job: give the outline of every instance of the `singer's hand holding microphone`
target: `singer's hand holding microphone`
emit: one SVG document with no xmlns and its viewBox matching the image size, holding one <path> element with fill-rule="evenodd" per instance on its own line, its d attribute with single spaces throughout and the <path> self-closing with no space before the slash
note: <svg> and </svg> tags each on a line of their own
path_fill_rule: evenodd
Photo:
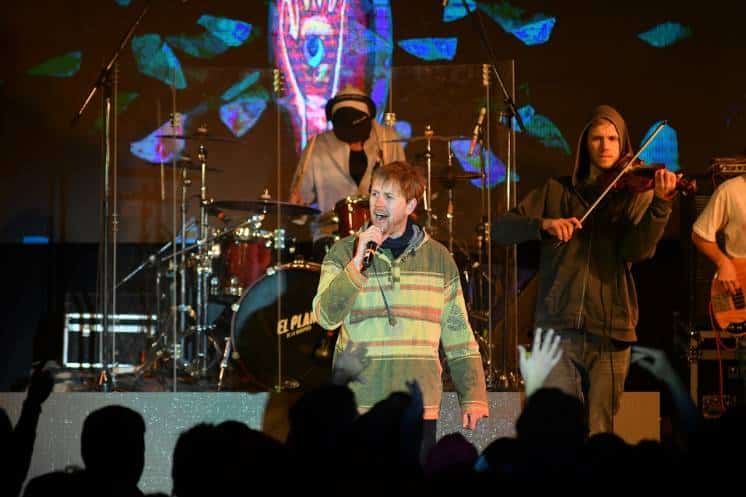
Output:
<svg viewBox="0 0 746 497">
<path fill-rule="evenodd" d="M 357 250 L 353 258 L 353 263 L 357 270 L 361 272 L 369 267 L 374 253 L 381 244 L 385 241 L 388 236 L 380 228 L 375 225 L 371 225 L 368 229 L 359 233 L 358 238 Z"/>
</svg>

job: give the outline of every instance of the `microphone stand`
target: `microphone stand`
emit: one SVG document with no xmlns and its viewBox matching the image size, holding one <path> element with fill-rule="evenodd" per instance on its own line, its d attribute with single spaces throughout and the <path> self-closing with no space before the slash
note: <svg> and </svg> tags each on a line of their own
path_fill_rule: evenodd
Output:
<svg viewBox="0 0 746 497">
<path fill-rule="evenodd" d="M 140 14 L 131 26 L 107 63 L 103 66 L 85 99 L 71 121 L 71 126 L 76 126 L 98 89 L 102 89 L 103 115 L 104 124 L 102 137 L 104 170 L 103 177 L 103 191 L 98 276 L 98 297 L 101 319 L 101 346 L 98 351 L 101 367 L 97 382 L 99 389 L 103 391 L 111 391 L 115 381 L 112 377 L 109 366 L 114 364 L 116 352 L 113 335 L 111 351 L 108 351 L 110 304 L 112 309 L 112 318 L 116 320 L 116 288 L 114 284 L 116 277 L 118 216 L 116 198 L 117 160 L 116 146 L 117 140 L 116 131 L 117 112 L 116 105 L 116 63 L 121 53 L 129 42 L 138 26 L 150 8 L 149 0 Z M 112 243 L 111 258 L 111 270 L 109 266 L 109 243 Z M 113 183 L 110 189 L 110 170 Z M 111 228 L 111 239 L 109 232 Z"/>
<path fill-rule="evenodd" d="M 505 269 L 504 273 L 505 313 L 503 321 L 501 371 L 497 376 L 497 384 L 494 386 L 494 375 L 491 367 L 492 353 L 492 314 L 491 285 L 488 285 L 488 324 L 489 328 L 488 343 L 488 370 L 486 375 L 493 387 L 509 391 L 511 381 L 517 378 L 515 372 L 508 371 L 507 363 L 508 345 L 508 335 L 512 335 L 515 341 L 517 337 L 517 267 L 516 248 L 515 244 L 506 248 Z M 499 85 L 506 110 L 501 118 L 506 117 L 509 135 L 508 142 L 508 154 L 506 166 L 506 212 L 515 206 L 517 196 L 515 186 L 511 187 L 511 183 L 515 175 L 515 131 L 512 125 L 514 117 L 521 130 L 525 132 L 525 126 L 514 101 L 503 80 L 497 68 L 497 60 L 494 52 L 488 41 L 485 29 L 477 8 L 471 10 L 465 0 L 461 0 L 461 4 L 471 18 L 473 25 L 473 30 L 479 34 L 481 44 L 487 54 L 492 72 Z M 490 221 L 491 207 L 488 188 L 487 215 L 483 236 L 487 244 L 487 256 L 488 282 L 492 276 Z M 514 316 L 511 321 L 509 314 L 509 305 L 512 301 Z M 489 86 L 484 80 L 488 79 L 486 74 L 483 74 L 483 82 L 489 91 Z M 512 293 L 509 301 L 507 293 Z"/>
</svg>

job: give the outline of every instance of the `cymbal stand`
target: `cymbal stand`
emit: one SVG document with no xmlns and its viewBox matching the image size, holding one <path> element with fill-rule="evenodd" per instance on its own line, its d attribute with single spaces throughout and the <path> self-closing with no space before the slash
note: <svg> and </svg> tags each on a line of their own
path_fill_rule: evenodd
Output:
<svg viewBox="0 0 746 497">
<path fill-rule="evenodd" d="M 276 165 L 276 178 L 277 198 L 279 202 L 282 190 L 282 162 L 281 151 L 282 147 L 281 110 L 279 99 L 286 95 L 285 86 L 285 76 L 279 68 L 273 68 L 273 87 L 275 99 L 275 135 Z M 291 378 L 283 377 L 283 339 L 285 335 L 277 333 L 276 339 L 277 355 L 277 381 L 273 388 L 276 393 L 288 390 L 294 390 L 300 387 L 299 381 Z M 277 295 L 276 305 L 278 323 L 282 318 L 282 279 L 278 273 L 276 289 Z M 274 237 L 274 244 L 277 268 L 282 265 L 282 248 Z M 281 204 L 278 202 L 277 213 L 278 224 L 281 217 Z M 270 198 L 269 193 L 266 189 L 262 196 L 265 200 Z"/>
<path fill-rule="evenodd" d="M 178 366 L 176 361 L 180 361 L 180 365 L 183 369 L 188 366 L 191 356 L 187 341 L 188 321 L 188 316 L 192 308 L 187 302 L 187 257 L 186 253 L 187 237 L 187 221 L 188 197 L 187 192 L 191 184 L 191 180 L 188 174 L 188 169 L 184 164 L 181 171 L 181 179 L 180 218 L 182 228 L 181 237 L 178 243 L 181 253 L 179 257 L 174 261 L 178 269 L 179 279 L 179 296 L 177 308 L 179 322 L 178 345 L 175 338 L 174 345 L 173 360 L 175 370 Z M 176 389 L 176 382 L 174 382 L 174 389 Z"/>
<path fill-rule="evenodd" d="M 196 324 L 194 328 L 196 340 L 196 351 L 192 371 L 203 377 L 207 374 L 208 362 L 208 332 L 213 328 L 208 323 L 208 291 L 209 279 L 212 272 L 210 251 L 206 242 L 209 230 L 207 209 L 211 201 L 207 195 L 207 180 L 206 176 L 207 166 L 207 149 L 204 144 L 200 144 L 198 155 L 201 167 L 200 196 L 200 214 L 196 269 L 197 273 L 195 304 L 196 310 Z"/>
<path fill-rule="evenodd" d="M 449 182 L 447 186 L 448 192 L 448 203 L 446 215 L 448 226 L 448 248 L 451 255 L 453 255 L 453 228 L 454 206 L 454 191 L 453 193 L 454 182 Z M 451 146 L 451 142 L 450 139 L 447 143 L 447 173 L 449 177 L 452 172 L 452 160 L 453 156 Z"/>
<path fill-rule="evenodd" d="M 423 198 L 424 200 L 424 208 L 426 215 L 426 220 L 425 227 L 427 232 L 432 235 L 432 221 L 433 217 L 432 210 L 432 189 L 431 185 L 432 173 L 432 148 L 431 139 L 434 134 L 434 132 L 430 124 L 426 124 L 424 134 L 426 138 L 426 150 L 425 154 L 427 169 L 427 179 L 426 177 L 427 190 Z"/>
<path fill-rule="evenodd" d="M 508 108 L 507 116 L 509 129 L 508 148 L 508 159 L 506 167 L 506 194 L 508 203 L 506 207 L 508 211 L 515 204 L 515 186 L 511 186 L 515 173 L 515 132 L 513 128 L 513 119 L 520 130 L 525 131 L 525 126 L 514 100 L 511 95 L 515 95 L 514 79 L 509 92 L 498 70 L 497 59 L 489 41 L 479 9 L 470 7 L 466 0 L 461 0 L 461 6 L 465 9 L 473 24 L 473 32 L 478 34 L 482 45 L 487 54 L 490 63 L 483 66 L 483 81 L 489 95 L 489 78 L 484 78 L 484 72 L 493 74 L 502 95 L 504 105 Z M 515 372 L 507 371 L 507 348 L 513 348 L 514 343 L 507 344 L 508 336 L 512 336 L 513 343 L 517 338 L 517 306 L 514 306 L 515 319 L 508 325 L 509 315 L 505 315 L 503 333 L 503 370 L 500 378 L 501 388 L 518 388 L 518 380 L 511 385 L 510 380 L 519 378 Z M 504 288 L 504 293 L 511 292 L 515 294 L 509 300 L 517 304 L 517 267 L 515 261 L 515 246 L 506 249 L 505 283 L 511 285 Z M 488 232 L 484 234 L 486 240 L 490 240 Z M 492 301 L 489 305 L 491 311 Z M 492 245 L 489 241 L 488 248 Z M 514 75 L 514 66 L 512 73 Z"/>
</svg>

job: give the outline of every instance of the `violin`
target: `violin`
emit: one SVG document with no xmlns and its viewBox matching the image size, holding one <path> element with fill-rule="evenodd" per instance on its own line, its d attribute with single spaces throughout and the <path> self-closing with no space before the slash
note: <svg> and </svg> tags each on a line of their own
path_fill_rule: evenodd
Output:
<svg viewBox="0 0 746 497">
<path fill-rule="evenodd" d="M 634 155 L 624 157 L 613 167 L 599 178 L 603 191 L 589 207 L 579 221 L 582 224 L 611 190 L 624 190 L 635 193 L 639 193 L 655 189 L 655 173 L 666 166 L 661 164 L 645 165 L 638 157 L 653 141 L 663 128 L 668 125 L 668 121 L 662 121 Z M 696 181 L 685 178 L 679 173 L 677 177 L 676 191 L 680 189 L 686 194 L 696 192 Z M 554 247 L 560 246 L 564 242 L 558 241 Z"/>
<path fill-rule="evenodd" d="M 599 184 L 604 191 L 611 184 L 611 190 L 618 191 L 626 191 L 630 193 L 640 193 L 652 190 L 655 186 L 655 176 L 657 171 L 665 168 L 665 165 L 656 163 L 648 165 L 641 160 L 635 160 L 634 164 L 629 164 L 629 158 L 626 157 L 621 160 L 613 167 L 603 173 L 598 179 Z M 697 188 L 696 179 L 691 179 L 686 177 L 681 173 L 677 173 L 677 177 L 676 190 L 685 195 L 693 194 L 697 192 Z"/>
</svg>

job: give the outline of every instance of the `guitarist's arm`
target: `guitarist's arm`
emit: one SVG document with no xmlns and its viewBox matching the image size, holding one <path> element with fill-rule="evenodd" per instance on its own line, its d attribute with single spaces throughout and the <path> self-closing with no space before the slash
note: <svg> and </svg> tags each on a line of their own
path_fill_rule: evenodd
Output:
<svg viewBox="0 0 746 497">
<path fill-rule="evenodd" d="M 741 286 L 738 280 L 736 270 L 734 265 L 729 257 L 721 251 L 716 242 L 707 240 L 692 231 L 692 241 L 697 249 L 714 263 L 717 267 L 717 274 L 716 278 L 730 294 L 735 294 L 737 290 Z"/>
</svg>

